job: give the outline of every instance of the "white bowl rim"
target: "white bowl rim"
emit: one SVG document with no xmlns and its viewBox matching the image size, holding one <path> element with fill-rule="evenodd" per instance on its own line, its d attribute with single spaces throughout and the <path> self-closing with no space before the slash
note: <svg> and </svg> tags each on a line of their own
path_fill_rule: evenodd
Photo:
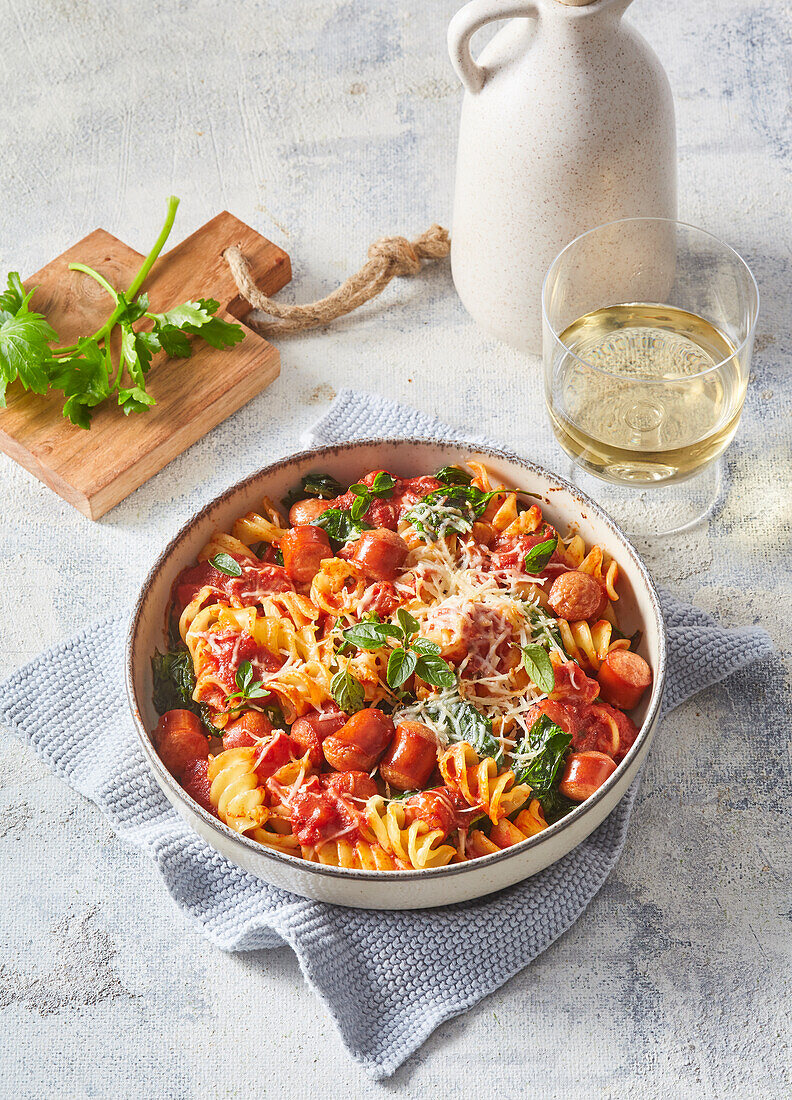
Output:
<svg viewBox="0 0 792 1100">
<path fill-rule="evenodd" d="M 639 554 L 616 522 L 587 494 L 562 477 L 506 449 L 491 445 L 437 437 L 376 437 L 306 449 L 283 457 L 244 478 L 219 494 L 188 519 L 158 556 L 143 582 L 132 612 L 126 646 L 125 683 L 128 702 L 144 754 L 160 779 L 192 813 L 197 814 L 210 829 L 257 855 L 296 870 L 340 879 L 400 883 L 474 873 L 546 843 L 582 819 L 620 782 L 626 765 L 651 735 L 659 714 L 666 674 L 667 644 L 664 620 L 656 587 Z M 567 815 L 539 833 L 505 849 L 461 863 L 418 870 L 360 870 L 315 863 L 271 849 L 231 829 L 194 801 L 164 766 L 141 719 L 134 687 L 134 669 L 136 661 L 136 642 L 147 591 L 160 570 L 187 532 L 225 499 L 235 495 L 263 476 L 273 474 L 283 467 L 348 451 L 395 444 L 438 446 L 517 463 L 527 471 L 545 478 L 566 491 L 580 504 L 590 509 L 615 535 L 639 572 L 647 588 L 658 631 L 658 661 L 653 673 L 652 694 L 647 712 L 635 742 L 614 772 L 596 792 Z"/>
</svg>

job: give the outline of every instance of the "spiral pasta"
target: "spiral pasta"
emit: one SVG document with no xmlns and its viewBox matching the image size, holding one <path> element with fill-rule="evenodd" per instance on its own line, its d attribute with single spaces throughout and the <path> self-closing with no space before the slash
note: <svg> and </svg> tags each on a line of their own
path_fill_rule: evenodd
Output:
<svg viewBox="0 0 792 1100">
<path fill-rule="evenodd" d="M 371 798 L 366 804 L 364 816 L 366 824 L 381 848 L 415 869 L 444 866 L 451 861 L 455 854 L 455 847 L 440 842 L 444 839 L 441 829 L 431 830 L 424 821 L 417 820 L 407 825 L 404 806 L 399 802 L 386 803 L 380 795 Z"/>
<path fill-rule="evenodd" d="M 469 806 L 481 808 L 494 823 L 514 811 L 523 804 L 530 794 L 530 787 L 524 784 L 514 785 L 514 773 L 509 770 L 498 774 L 497 764 L 492 757 L 480 758 L 471 745 L 465 742 L 461 742 L 449 748 L 439 759 L 440 771 L 448 787 L 460 794 Z"/>
</svg>

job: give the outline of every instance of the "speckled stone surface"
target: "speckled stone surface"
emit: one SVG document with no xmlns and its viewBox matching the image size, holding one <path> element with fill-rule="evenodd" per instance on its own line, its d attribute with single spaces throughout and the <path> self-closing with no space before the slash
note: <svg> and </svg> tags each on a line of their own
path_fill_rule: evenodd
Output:
<svg viewBox="0 0 792 1100">
<path fill-rule="evenodd" d="M 707 527 L 646 554 L 657 579 L 728 623 L 761 622 L 783 655 L 675 711 L 655 741 L 622 863 L 582 919 L 533 965 L 470 1013 L 443 1026 L 390 1082 L 375 1085 L 344 1055 L 332 1024 L 310 996 L 289 950 L 228 957 L 213 949 L 174 909 L 143 856 L 122 846 L 94 807 L 80 800 L 9 736 L 0 737 L 0 1013 L 0 1094 L 17 1097 L 525 1097 L 787 1097 L 792 1089 L 790 1045 L 789 635 L 792 601 L 789 479 L 792 399 L 787 350 L 792 282 L 789 269 L 792 141 L 788 62 L 792 47 L 788 3 L 724 0 L 717 7 L 636 0 L 629 16 L 657 49 L 674 87 L 679 128 L 681 217 L 728 239 L 754 267 L 763 297 L 754 368 L 743 424 L 729 455 L 725 506 Z M 52 0 L 33 6 L 2 0 L 0 268 L 28 273 L 98 224 L 143 249 L 157 233 L 168 192 L 183 197 L 176 234 L 187 234 L 224 206 L 290 250 L 296 273 L 290 296 L 309 301 L 357 267 L 372 238 L 449 222 L 459 91 L 445 56 L 445 26 L 456 4 L 321 0 L 105 4 Z M 2 673 L 91 621 L 128 605 L 158 549 L 191 512 L 232 481 L 289 451 L 342 383 L 374 389 L 492 437 L 562 471 L 567 468 L 544 419 L 538 363 L 499 346 L 476 330 L 454 297 L 447 265 L 438 265 L 419 280 L 399 280 L 361 314 L 327 331 L 283 342 L 280 381 L 96 524 L 87 521 L 6 459 L 1 459 L 0 597 L 3 615 Z"/>
</svg>

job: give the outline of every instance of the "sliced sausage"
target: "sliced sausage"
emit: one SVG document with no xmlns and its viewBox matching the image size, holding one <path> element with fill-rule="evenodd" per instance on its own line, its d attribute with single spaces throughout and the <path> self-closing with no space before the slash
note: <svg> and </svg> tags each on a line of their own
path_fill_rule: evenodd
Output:
<svg viewBox="0 0 792 1100">
<path fill-rule="evenodd" d="M 226 726 L 222 739 L 224 749 L 247 747 L 257 744 L 259 740 L 271 734 L 274 726 L 265 715 L 257 711 L 247 711 L 239 718 Z"/>
<path fill-rule="evenodd" d="M 606 754 L 596 751 L 586 751 L 572 754 L 568 759 L 559 786 L 559 792 L 574 801 L 584 801 L 599 789 L 616 769 L 616 763 Z"/>
<path fill-rule="evenodd" d="M 201 806 L 216 817 L 218 816 L 217 810 L 212 804 L 210 798 L 211 782 L 208 777 L 208 760 L 200 759 L 188 764 L 183 774 L 181 782 L 185 792 Z"/>
<path fill-rule="evenodd" d="M 207 737 L 204 733 L 200 720 L 192 711 L 179 709 L 169 711 L 162 715 L 154 734 L 154 742 L 160 757 L 170 773 L 177 778 L 182 778 L 188 765 L 199 759 L 207 759 L 209 750 Z"/>
<path fill-rule="evenodd" d="M 256 753 L 255 762 L 255 768 L 257 776 L 262 784 L 283 766 L 289 762 L 298 755 L 297 747 L 290 737 L 281 731 L 276 731 L 269 740 L 263 743 Z"/>
<path fill-rule="evenodd" d="M 289 511 L 289 525 L 294 526 L 301 526 L 314 524 L 319 517 L 326 511 L 334 506 L 334 500 L 322 500 L 314 498 L 309 498 L 296 502 Z"/>
<path fill-rule="evenodd" d="M 631 710 L 638 704 L 644 692 L 652 684 L 652 672 L 647 662 L 638 654 L 625 649 L 616 649 L 608 653 L 604 660 L 597 677 L 602 698 L 613 706 L 626 710 Z"/>
<path fill-rule="evenodd" d="M 378 793 L 377 787 L 374 781 L 368 773 L 360 771 L 348 771 L 328 773 L 319 777 L 319 781 L 322 788 L 341 795 L 348 795 L 354 799 L 367 800 Z"/>
<path fill-rule="evenodd" d="M 394 580 L 409 551 L 408 544 L 395 532 L 382 527 L 371 531 L 364 532 L 356 544 L 351 558 L 363 567 L 365 572 L 376 580 L 385 581 Z"/>
<path fill-rule="evenodd" d="M 456 810 L 451 796 L 447 788 L 439 788 L 420 792 L 404 802 L 405 820 L 408 825 L 417 820 L 423 821 L 431 830 L 440 829 L 444 837 L 448 835 L 456 825 Z"/>
<path fill-rule="evenodd" d="M 437 739 L 435 733 L 425 724 L 418 722 L 404 722 L 397 726 L 394 737 L 387 752 L 380 762 L 379 771 L 383 779 L 391 786 L 403 791 L 424 787 L 437 761 Z"/>
<path fill-rule="evenodd" d="M 608 598 L 603 586 L 589 574 L 574 569 L 557 576 L 551 587 L 548 596 L 548 601 L 552 609 L 559 617 L 571 622 L 595 620 L 601 616 L 607 606 Z"/>
<path fill-rule="evenodd" d="M 315 526 L 307 525 L 294 528 L 286 532 L 281 541 L 280 548 L 283 556 L 285 569 L 295 584 L 308 586 L 318 571 L 322 560 L 333 556 L 328 536 L 325 531 Z"/>
<path fill-rule="evenodd" d="M 323 753 L 328 763 L 337 771 L 370 771 L 386 750 L 394 734 L 394 724 L 391 717 L 374 708 L 367 708 L 353 715 L 338 732 L 327 737 L 322 744 Z"/>
<path fill-rule="evenodd" d="M 297 744 L 303 754 L 308 753 L 312 764 L 317 768 L 325 761 L 322 750 L 323 741 L 329 736 L 337 732 L 344 726 L 348 719 L 348 715 L 337 708 L 333 708 L 309 714 L 297 719 L 291 727 L 290 736 Z"/>
</svg>

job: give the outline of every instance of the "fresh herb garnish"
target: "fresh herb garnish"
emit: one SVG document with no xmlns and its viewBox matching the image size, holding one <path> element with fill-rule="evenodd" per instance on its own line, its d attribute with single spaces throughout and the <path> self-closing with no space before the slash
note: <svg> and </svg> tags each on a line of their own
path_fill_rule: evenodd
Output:
<svg viewBox="0 0 792 1100">
<path fill-rule="evenodd" d="M 353 494 L 353 502 L 348 509 L 333 508 L 326 511 L 315 520 L 314 524 L 325 530 L 336 549 L 359 536 L 363 531 L 373 529 L 371 524 L 365 521 L 365 516 L 374 499 L 391 496 L 396 483 L 394 478 L 386 472 L 381 471 L 376 474 L 371 487 L 358 483 L 351 485 L 348 491 Z"/>
<path fill-rule="evenodd" d="M 573 738 L 551 720 L 546 714 L 542 714 L 522 741 L 515 749 L 513 755 L 513 767 L 516 783 L 528 783 L 534 795 L 543 806 L 551 794 L 556 795 L 555 784 L 566 754 Z"/>
<path fill-rule="evenodd" d="M 283 506 L 288 510 L 295 502 L 311 497 L 321 499 L 333 499 L 342 495 L 345 491 L 343 487 L 335 478 L 327 474 L 314 472 L 303 476 L 300 486 L 291 489 L 282 499 Z"/>
<path fill-rule="evenodd" d="M 163 655 L 156 650 L 151 660 L 153 683 L 153 700 L 156 710 L 161 714 L 174 709 L 187 709 L 198 715 L 210 733 L 219 736 L 222 732 L 215 727 L 208 717 L 208 708 L 203 704 L 196 703 L 192 697 L 196 683 L 191 654 L 185 646 L 179 646 Z"/>
<path fill-rule="evenodd" d="M 340 709 L 350 715 L 364 708 L 364 689 L 358 680 L 347 670 L 341 670 L 333 676 L 330 685 L 330 690 L 333 697 Z"/>
<path fill-rule="evenodd" d="M 270 695 L 269 690 L 264 687 L 262 681 L 253 681 L 253 669 L 250 661 L 242 661 L 235 675 L 235 681 L 237 690 L 227 695 L 225 702 L 228 711 L 237 711 L 244 702 Z"/>
<path fill-rule="evenodd" d="M 436 479 L 445 485 L 469 485 L 472 480 L 472 474 L 457 466 L 452 465 L 441 468 L 435 475 Z"/>
<path fill-rule="evenodd" d="M 81 263 L 70 264 L 70 269 L 86 274 L 102 286 L 113 300 L 114 308 L 105 324 L 93 335 L 79 338 L 74 345 L 51 348 L 58 336 L 42 315 L 30 311 L 27 305 L 33 292 L 26 294 L 16 271 L 9 274 L 7 290 L 0 294 L 0 407 L 4 407 L 6 386 L 18 379 L 25 388 L 41 395 L 52 389 L 64 393 L 63 415 L 78 427 L 89 429 L 94 409 L 114 394 L 125 414 L 143 411 L 156 403 L 145 387 L 153 355 L 161 350 L 171 357 L 189 358 L 192 351 L 188 336 L 199 336 L 216 348 L 230 347 L 244 338 L 244 329 L 214 316 L 220 304 L 211 298 L 191 301 L 160 314 L 150 312 L 147 294 L 138 293 L 170 234 L 179 200 L 171 195 L 164 227 L 127 291 L 117 291 L 100 273 Z M 117 326 L 121 335 L 119 361 L 112 361 L 110 335 Z M 143 319 L 153 323 L 149 331 L 138 331 L 132 326 Z"/>
<path fill-rule="evenodd" d="M 236 578 L 242 576 L 242 569 L 239 563 L 227 553 L 221 552 L 210 559 L 210 564 L 216 569 L 227 576 Z"/>
<path fill-rule="evenodd" d="M 522 648 L 523 664 L 533 683 L 546 695 L 553 691 L 555 684 L 555 675 L 553 665 L 545 648 L 539 644 L 532 644 Z"/>
<path fill-rule="evenodd" d="M 374 650 L 386 647 L 391 639 L 401 644 L 391 650 L 386 671 L 387 684 L 393 689 L 398 689 L 414 674 L 433 686 L 444 688 L 454 687 L 457 678 L 452 669 L 440 655 L 440 647 L 434 641 L 416 636 L 420 627 L 418 621 L 404 609 L 400 608 L 397 613 L 398 624 L 374 621 L 361 622 L 343 631 L 342 637 L 345 643 L 364 650 Z"/>
<path fill-rule="evenodd" d="M 528 552 L 524 560 L 524 566 L 526 573 L 533 575 L 540 573 L 546 566 L 555 551 L 558 540 L 555 535 L 550 538 L 533 546 Z"/>
<path fill-rule="evenodd" d="M 421 793 L 419 789 L 413 789 L 415 790 L 397 791 L 390 792 L 389 799 L 391 801 L 402 801 L 410 798 L 417 794 Z"/>
</svg>

